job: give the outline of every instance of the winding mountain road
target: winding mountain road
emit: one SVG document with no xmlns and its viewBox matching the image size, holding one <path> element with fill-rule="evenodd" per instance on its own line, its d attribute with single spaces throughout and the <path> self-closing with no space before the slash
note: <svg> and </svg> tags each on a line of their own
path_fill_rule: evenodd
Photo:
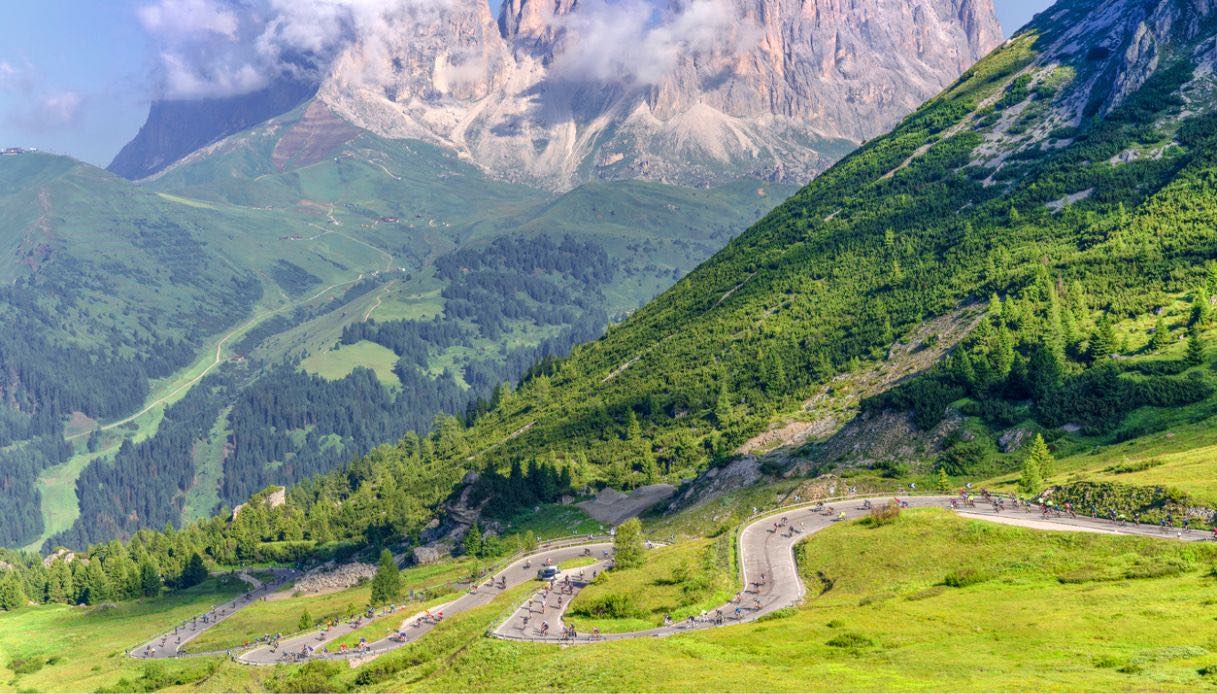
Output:
<svg viewBox="0 0 1217 694">
<path fill-rule="evenodd" d="M 290 637 L 234 656 L 239 663 L 263 665 L 317 658 L 371 658 L 422 638 L 443 619 L 485 605 L 512 588 L 535 580 L 539 567 L 584 558 L 593 561 L 590 565 L 565 571 L 560 579 L 544 586 L 488 634 L 498 639 L 573 644 L 646 637 L 659 637 L 752 621 L 783 608 L 799 604 L 806 591 L 799 577 L 793 551 L 795 543 L 840 521 L 855 519 L 870 513 L 869 505 L 887 504 L 891 497 L 840 501 L 828 506 L 790 508 L 766 514 L 747 525 L 740 535 L 739 544 L 743 590 L 731 602 L 688 621 L 641 631 L 605 634 L 564 634 L 562 617 L 578 592 L 611 563 L 612 545 L 604 541 L 542 549 L 512 562 L 457 599 L 406 618 L 394 634 L 358 648 L 331 651 L 328 645 L 366 625 L 349 623 Z M 1046 530 L 1144 536 L 1190 542 L 1208 540 L 1207 532 L 1183 533 L 1174 528 L 1167 532 L 1153 526 L 1120 525 L 1091 518 L 1043 517 L 1037 512 L 1010 510 L 999 512 L 987 503 L 977 502 L 977 506 L 957 509 L 957 513 L 966 518 Z M 222 607 L 226 610 L 208 624 L 190 623 L 190 631 L 162 636 L 131 652 L 131 656 L 157 658 L 180 656 L 180 645 L 253 601 L 248 595 Z M 911 508 L 948 507 L 953 497 L 927 496 L 904 499 Z M 274 591 L 284 579 L 262 588 Z"/>
</svg>

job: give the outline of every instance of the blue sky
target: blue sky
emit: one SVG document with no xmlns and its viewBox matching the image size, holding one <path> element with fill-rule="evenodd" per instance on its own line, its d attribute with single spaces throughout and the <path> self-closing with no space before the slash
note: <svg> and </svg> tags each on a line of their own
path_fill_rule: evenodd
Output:
<svg viewBox="0 0 1217 694">
<path fill-rule="evenodd" d="M 143 121 L 156 83 L 157 45 L 137 20 L 137 11 L 153 0 L 4 0 L 0 2 L 0 147 L 14 145 L 30 146 L 72 155 L 103 167 L 138 130 Z M 1050 5 L 1052 0 L 995 0 L 1000 20 L 1008 33 L 1026 23 L 1032 15 Z"/>
</svg>

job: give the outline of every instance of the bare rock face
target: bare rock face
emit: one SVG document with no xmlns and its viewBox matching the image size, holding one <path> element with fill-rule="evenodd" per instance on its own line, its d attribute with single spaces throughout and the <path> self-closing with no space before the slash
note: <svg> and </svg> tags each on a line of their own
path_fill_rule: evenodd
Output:
<svg viewBox="0 0 1217 694">
<path fill-rule="evenodd" d="M 308 594 L 320 594 L 334 592 L 348 588 L 371 579 L 376 571 L 376 566 L 360 562 L 353 562 L 336 566 L 326 565 L 310 571 L 293 585 L 293 593 Z"/>
<path fill-rule="evenodd" d="M 496 176 L 562 189 L 592 178 L 636 178 L 686 184 L 712 184 L 745 175 L 803 183 L 857 143 L 887 129 L 1001 41 L 991 0 L 672 0 L 654 12 L 651 4 L 594 0 L 505 0 L 496 23 L 482 0 L 454 0 L 450 3 L 414 3 L 385 15 L 387 30 L 363 37 L 336 60 L 318 95 L 341 118 L 385 137 L 424 139 L 451 147 Z"/>
<path fill-rule="evenodd" d="M 1151 79 L 1182 57 L 1195 67 L 1187 81 L 1170 89 L 1186 106 L 1175 115 L 1179 118 L 1208 109 L 1209 96 L 1217 86 L 1217 48 L 1210 30 L 1217 11 L 1217 2 L 1210 0 L 1079 0 L 1058 4 L 1042 13 L 1011 41 L 1033 47 L 1034 57 L 1013 79 L 1022 80 L 1021 101 L 1005 104 L 999 118 L 990 126 L 979 129 L 985 141 L 973 154 L 973 163 L 992 169 L 995 174 L 1021 153 L 1041 146 L 1058 147 L 1069 141 L 1058 134 L 1122 106 Z M 1111 158 L 1113 167 L 1143 158 L 1161 158 L 1166 152 L 1159 146 L 1122 151 Z M 1049 205 L 1055 211 L 1091 195 L 1092 190 L 1079 190 Z M 1029 113 L 1033 127 L 1026 127 L 1021 118 Z M 1006 177 L 1008 185 L 1017 185 L 1017 177 Z M 1012 85 L 1004 94 L 1008 97 L 1015 91 Z"/>
</svg>

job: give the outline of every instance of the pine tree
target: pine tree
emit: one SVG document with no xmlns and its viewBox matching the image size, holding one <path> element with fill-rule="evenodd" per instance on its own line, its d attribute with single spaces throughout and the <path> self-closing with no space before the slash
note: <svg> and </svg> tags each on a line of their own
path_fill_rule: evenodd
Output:
<svg viewBox="0 0 1217 694">
<path fill-rule="evenodd" d="M 1206 346 L 1204 337 L 1199 324 L 1195 323 L 1189 328 L 1187 349 L 1185 357 L 1185 363 L 1189 366 L 1197 366 L 1204 363 Z"/>
<path fill-rule="evenodd" d="M 208 578 L 209 573 L 201 556 L 198 552 L 194 552 L 183 569 L 178 582 L 179 587 L 184 588 L 188 588 L 199 584 Z"/>
<path fill-rule="evenodd" d="M 637 518 L 631 518 L 617 526 L 614 537 L 614 569 L 626 569 L 641 566 L 645 559 L 645 551 L 641 525 Z"/>
<path fill-rule="evenodd" d="M 1116 339 L 1114 328 L 1106 315 L 1100 318 L 1090 344 L 1089 355 L 1092 361 L 1098 361 L 1109 357 L 1116 352 Z"/>
<path fill-rule="evenodd" d="M 1054 392 L 1060 385 L 1064 376 L 1065 366 L 1063 354 L 1054 349 L 1050 345 L 1041 343 L 1036 345 L 1033 349 L 1026 370 L 1027 383 L 1033 397 L 1037 400 L 1043 400 Z"/>
<path fill-rule="evenodd" d="M 951 490 L 952 485 L 944 467 L 939 467 L 936 483 L 937 491 L 946 493 Z"/>
<path fill-rule="evenodd" d="M 1043 485 L 1042 476 L 1037 462 L 1034 457 L 1029 455 L 1024 461 L 1020 477 L 1018 483 L 1019 490 L 1025 495 L 1030 496 L 1037 493 Z"/>
<path fill-rule="evenodd" d="M 1042 436 L 1037 434 L 1033 442 L 1029 453 L 1029 457 L 1034 459 L 1037 469 L 1042 480 L 1045 480 L 1053 475 L 1055 471 L 1055 460 Z"/>
<path fill-rule="evenodd" d="M 45 598 L 47 602 L 62 603 L 68 603 L 74 598 L 76 591 L 73 582 L 72 572 L 68 564 L 61 559 L 56 559 L 50 566 L 47 576 L 47 584 Z"/>
<path fill-rule="evenodd" d="M 1202 328 L 1206 327 L 1209 321 L 1210 311 L 1210 301 L 1208 292 L 1206 288 L 1202 287 L 1196 292 L 1193 302 L 1190 320 L 1191 325 L 1198 325 Z"/>
<path fill-rule="evenodd" d="M 1004 326 L 1000 326 L 996 333 L 996 337 L 991 357 L 993 370 L 995 378 L 998 382 L 1004 381 L 1010 373 L 1014 363 L 1015 355 L 1012 333 Z"/>
<path fill-rule="evenodd" d="M 161 588 L 162 579 L 159 571 L 150 558 L 145 557 L 140 566 L 140 593 L 146 597 L 153 597 L 159 595 Z"/>
<path fill-rule="evenodd" d="M 969 389 L 974 389 L 977 384 L 977 376 L 973 364 L 972 359 L 967 349 L 962 348 L 957 351 L 956 356 L 953 362 L 954 366 L 954 375 L 956 380 L 965 387 Z"/>
<path fill-rule="evenodd" d="M 15 610 L 26 605 L 28 600 L 20 579 L 15 571 L 7 571 L 0 579 L 0 610 L 9 611 Z"/>
<path fill-rule="evenodd" d="M 475 521 L 468 530 L 463 540 L 464 551 L 467 556 L 474 557 L 480 557 L 483 552 L 483 537 L 478 523 Z"/>
<path fill-rule="evenodd" d="M 714 410 L 714 415 L 715 421 L 719 429 L 724 430 L 729 428 L 735 423 L 735 408 L 725 378 L 720 380 L 720 385 Z"/>
<path fill-rule="evenodd" d="M 85 568 L 83 578 L 80 602 L 89 605 L 97 605 L 111 598 L 109 580 L 101 566 L 101 562 L 97 558 L 93 558 Z"/>
<path fill-rule="evenodd" d="M 400 598 L 401 590 L 401 582 L 400 571 L 388 548 L 382 550 L 379 560 L 378 567 L 371 584 L 371 595 L 369 605 L 374 607 L 394 602 Z"/>
<path fill-rule="evenodd" d="M 1155 322 L 1154 331 L 1149 343 L 1149 350 L 1157 352 L 1167 347 L 1170 343 L 1171 335 L 1164 319 L 1160 315 Z"/>
<path fill-rule="evenodd" d="M 302 631 L 310 629 L 313 625 L 313 620 L 308 610 L 304 609 L 301 614 L 297 623 L 298 629 Z"/>
<path fill-rule="evenodd" d="M 628 413 L 625 440 L 633 442 L 638 441 L 642 438 L 641 427 L 637 416 L 633 409 L 630 409 Z"/>
</svg>

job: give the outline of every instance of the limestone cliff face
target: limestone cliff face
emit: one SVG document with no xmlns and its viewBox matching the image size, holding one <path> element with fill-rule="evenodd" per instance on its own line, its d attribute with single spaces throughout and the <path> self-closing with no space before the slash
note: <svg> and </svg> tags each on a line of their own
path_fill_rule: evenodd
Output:
<svg viewBox="0 0 1217 694">
<path fill-rule="evenodd" d="M 802 183 L 831 163 L 854 143 L 884 131 L 1001 42 L 992 0 L 670 0 L 668 5 L 616 3 L 611 13 L 601 0 L 505 0 L 496 22 L 482 0 L 455 0 L 424 5 L 416 3 L 386 19 L 393 29 L 382 36 L 364 37 L 339 57 L 320 88 L 319 98 L 342 118 L 385 137 L 426 139 L 453 148 L 496 176 L 562 189 L 592 178 L 637 178 L 687 184 L 711 184 L 747 175 Z"/>
</svg>

